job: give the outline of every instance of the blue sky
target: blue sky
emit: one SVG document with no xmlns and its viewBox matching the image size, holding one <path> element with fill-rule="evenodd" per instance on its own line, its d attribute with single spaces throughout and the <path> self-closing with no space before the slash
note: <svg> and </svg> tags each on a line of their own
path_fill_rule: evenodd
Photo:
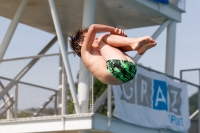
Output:
<svg viewBox="0 0 200 133">
<path fill-rule="evenodd" d="M 200 10 L 200 0 L 186 0 L 186 13 L 182 13 L 182 22 L 177 24 L 176 41 L 175 68 L 174 72 L 175 77 L 179 77 L 179 72 L 183 69 L 187 69 L 200 68 L 200 39 L 200 18 L 199 14 Z M 36 55 L 51 39 L 55 35 L 21 24 L 19 24 L 7 50 L 6 55 L 5 53 L 4 59 L 25 56 Z M 143 65 L 159 71 L 164 72 L 165 71 L 166 35 L 166 30 L 164 30 L 160 36 L 156 39 L 157 43 L 157 46 L 147 51 L 139 61 Z M 126 30 L 129 37 L 138 37 L 148 35 L 152 35 L 156 30 L 159 26 L 155 26 L 151 27 Z M 10 20 L 2 17 L 0 17 L 0 43 L 1 43 L 10 23 Z M 186 79 L 199 85 L 199 80 L 198 73 L 194 71 L 194 73 L 187 74 Z M 59 52 L 58 45 L 57 42 L 47 53 L 55 53 Z M 135 56 L 135 52 L 129 52 L 130 56 Z M 193 93 L 195 89 L 191 89 L 193 90 L 189 90 L 189 93 Z"/>
</svg>

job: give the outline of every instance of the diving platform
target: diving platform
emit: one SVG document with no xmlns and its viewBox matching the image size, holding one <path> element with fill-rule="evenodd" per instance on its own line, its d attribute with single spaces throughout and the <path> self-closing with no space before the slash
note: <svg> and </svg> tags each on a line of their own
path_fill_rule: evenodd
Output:
<svg viewBox="0 0 200 133">
<path fill-rule="evenodd" d="M 84 131 L 92 133 L 111 133 L 109 132 L 118 133 L 133 133 L 133 131 L 139 133 L 161 133 L 159 132 L 166 133 L 178 133 L 170 130 L 156 129 L 148 128 L 135 125 L 113 118 L 109 118 L 105 116 L 96 114 L 91 114 L 87 113 L 89 114 L 70 115 L 56 116 L 51 116 L 27 118 L 15 119 L 7 121 L 0 121 L 0 131 L 3 133 L 34 133 L 32 132 L 39 133 L 79 133 L 82 131 Z"/>
<path fill-rule="evenodd" d="M 10 25 L 0 46 L 0 70 L 3 63 L 9 61 L 30 59 L 29 64 L 24 67 L 15 77 L 6 77 L 0 73 L 0 83 L 2 82 L 0 89 L 0 102 L 2 105 L 0 108 L 0 115 L 3 116 L 0 120 L 0 132 L 5 133 L 92 133 L 99 133 L 97 132 L 107 133 L 111 132 L 118 133 L 131 133 L 135 132 L 140 133 L 179 133 L 174 131 L 166 129 L 149 128 L 129 123 L 111 116 L 113 115 L 111 110 L 112 103 L 109 99 L 107 108 L 108 112 L 108 116 L 95 113 L 106 100 L 111 98 L 111 88 L 108 87 L 94 103 L 93 79 L 88 85 L 89 73 L 79 59 L 75 61 L 80 62 L 79 77 L 78 90 L 81 90 L 77 97 L 77 90 L 74 83 L 71 70 L 75 68 L 70 61 L 75 60 L 68 56 L 73 53 L 67 50 L 67 39 L 74 31 L 83 26 L 87 27 L 94 23 L 96 23 L 108 25 L 126 30 L 127 29 L 139 28 L 151 26 L 158 26 L 158 28 L 152 36 L 155 40 L 160 35 L 165 28 L 167 28 L 166 57 L 165 73 L 169 75 L 173 76 L 174 71 L 176 24 L 181 22 L 181 16 L 185 11 L 185 0 L 169 0 L 168 5 L 154 0 L 0 0 L 0 16 L 11 20 Z M 21 23 L 55 35 L 55 36 L 36 56 L 13 59 L 4 59 L 4 55 L 9 45 L 16 28 L 19 23 Z M 21 81 L 24 76 L 42 58 L 51 56 L 59 58 L 59 65 L 57 66 L 59 75 L 54 75 L 50 78 L 59 78 L 59 83 L 57 88 L 48 87 L 40 84 Z M 27 116 L 23 116 L 18 117 L 18 113 L 22 114 L 23 110 L 19 108 L 18 102 L 19 100 L 18 93 L 21 93 L 20 97 L 24 95 L 17 89 L 21 88 L 18 84 L 28 85 L 35 88 L 27 94 L 28 88 L 24 93 L 28 98 L 32 91 L 38 90 L 38 93 L 35 93 L 35 100 L 26 106 L 32 109 L 24 111 Z M 44 55 L 48 50 L 57 40 L 59 42 L 60 54 Z M 49 104 L 54 104 L 52 107 L 53 113 L 46 114 L 43 112 Z M 68 106 L 70 100 L 73 108 L 73 109 L 67 112 L 66 106 Z M 141 56 L 136 54 L 133 60 L 137 63 Z M 41 103 L 37 103 L 37 108 L 32 108 L 31 104 L 36 101 Z M 67 99 L 67 88 L 70 93 L 71 100 Z M 17 91 L 11 97 L 10 91 Z M 41 77 L 49 78 L 49 75 L 43 75 Z M 89 90 L 92 97 L 88 98 Z M 52 66 L 54 63 L 47 66 Z M 43 91 L 40 90 L 42 87 Z M 37 100 L 41 99 L 44 101 Z M 47 99 L 42 99 L 43 97 Z M 8 108 L 3 108 L 3 106 Z"/>
<path fill-rule="evenodd" d="M 166 20 L 171 19 L 181 23 L 181 14 L 185 12 L 185 11 L 172 3 L 170 4 L 164 4 L 158 3 L 153 0 L 108 0 L 110 1 L 104 0 L 96 0 L 94 10 L 94 23 L 104 24 L 125 29 L 137 28 L 142 27 L 158 25 L 162 24 Z M 48 0 L 29 0 L 24 12 L 20 20 L 21 23 L 55 34 L 56 33 L 49 6 Z M 72 0 L 63 1 L 61 0 L 54 0 L 57 8 L 58 15 L 62 29 L 64 35 L 69 35 L 73 33 L 78 28 L 82 27 L 83 13 L 83 9 L 84 1 Z M 7 18 L 12 19 L 20 3 L 20 0 L 1 0 L 0 9 L 0 16 Z M 175 0 L 173 1 L 179 1 Z"/>
</svg>

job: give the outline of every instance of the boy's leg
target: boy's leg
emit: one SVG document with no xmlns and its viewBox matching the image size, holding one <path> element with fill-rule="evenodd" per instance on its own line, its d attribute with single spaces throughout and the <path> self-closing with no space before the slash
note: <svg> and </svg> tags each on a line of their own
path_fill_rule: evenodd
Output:
<svg viewBox="0 0 200 133">
<path fill-rule="evenodd" d="M 111 45 L 106 44 L 103 40 L 99 40 L 98 43 L 100 52 L 102 56 L 106 62 L 106 64 L 105 66 L 110 74 L 117 79 L 122 83 L 127 82 L 133 79 L 135 75 L 137 70 L 134 62 L 130 57 L 120 50 L 118 48 L 110 46 Z M 131 62 L 133 63 L 130 63 Z"/>
<path fill-rule="evenodd" d="M 152 38 L 148 36 L 137 38 L 130 38 L 117 35 L 114 35 L 110 34 L 112 35 L 105 34 L 107 35 L 102 35 L 98 38 L 101 40 L 102 40 L 107 44 L 111 46 L 119 48 L 123 51 L 125 52 L 127 51 L 131 51 L 133 50 L 138 51 L 139 54 L 143 54 L 146 50 L 156 45 L 155 41 Z"/>
<path fill-rule="evenodd" d="M 140 55 L 144 54 L 147 50 L 155 46 L 157 44 L 155 43 L 147 43 L 141 46 L 141 47 L 137 49 L 138 54 Z"/>
<path fill-rule="evenodd" d="M 101 39 L 98 43 L 100 52 L 105 61 L 107 61 L 113 59 L 123 60 L 127 60 L 126 56 L 125 55 L 122 51 L 117 48 L 111 46 L 107 44 L 102 40 Z"/>
</svg>

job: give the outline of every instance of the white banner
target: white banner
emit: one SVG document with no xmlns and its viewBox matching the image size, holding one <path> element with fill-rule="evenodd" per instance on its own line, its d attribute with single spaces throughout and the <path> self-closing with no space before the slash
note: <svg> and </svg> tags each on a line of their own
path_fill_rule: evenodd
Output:
<svg viewBox="0 0 200 133">
<path fill-rule="evenodd" d="M 189 114 L 188 101 L 187 88 L 187 84 L 181 83 L 176 82 L 164 75 L 153 72 L 148 71 L 140 67 L 137 67 L 137 74 L 135 78 L 131 82 L 121 85 L 116 86 L 112 86 L 114 94 L 115 100 L 115 109 L 113 113 L 114 116 L 125 121 L 138 125 L 152 128 L 163 129 L 169 129 L 181 132 L 184 132 L 188 130 L 190 126 Z"/>
</svg>

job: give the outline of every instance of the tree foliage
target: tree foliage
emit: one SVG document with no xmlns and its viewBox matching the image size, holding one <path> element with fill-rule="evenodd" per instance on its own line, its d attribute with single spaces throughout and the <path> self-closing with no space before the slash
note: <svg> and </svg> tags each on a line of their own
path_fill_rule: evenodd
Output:
<svg viewBox="0 0 200 133">
<path fill-rule="evenodd" d="M 190 115 L 195 112 L 198 108 L 198 93 L 195 93 L 194 95 L 189 98 L 189 109 Z"/>
</svg>

